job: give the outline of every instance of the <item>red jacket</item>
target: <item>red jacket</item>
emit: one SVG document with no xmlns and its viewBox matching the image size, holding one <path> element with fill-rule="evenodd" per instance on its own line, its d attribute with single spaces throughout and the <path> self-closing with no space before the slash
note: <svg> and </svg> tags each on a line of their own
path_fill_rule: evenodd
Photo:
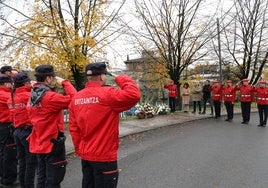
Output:
<svg viewBox="0 0 268 188">
<path fill-rule="evenodd" d="M 220 86 L 211 86 L 210 89 L 212 93 L 212 100 L 217 101 L 221 101 L 222 99 L 222 87 Z"/>
<path fill-rule="evenodd" d="M 109 86 L 102 86 L 96 82 L 87 82 L 86 87 L 75 95 L 69 107 L 69 127 L 76 153 L 84 160 L 104 162 L 109 161 L 116 161 L 119 144 L 118 138 L 119 134 L 119 113 L 129 109 L 135 105 L 140 100 L 140 92 L 135 82 L 127 75 L 120 75 L 115 78 L 115 81 L 120 88 L 119 90 Z"/>
<path fill-rule="evenodd" d="M 253 90 L 257 93 L 257 104 L 262 105 L 268 105 L 268 89 L 267 87 L 261 88 L 262 87 L 258 87 Z"/>
<path fill-rule="evenodd" d="M 165 87 L 163 88 L 168 89 L 168 97 L 173 97 L 177 98 L 178 94 L 177 86 L 174 84 L 167 84 L 163 86 Z"/>
<path fill-rule="evenodd" d="M 28 138 L 29 144 L 29 149 L 31 153 L 35 153 L 42 154 L 50 153 L 52 150 L 53 144 L 50 140 L 53 138 L 57 138 L 59 131 L 64 132 L 63 115 L 62 109 L 67 109 L 70 102 L 76 91 L 70 82 L 66 80 L 62 81 L 62 85 L 67 95 L 63 95 L 52 91 L 51 90 L 47 90 L 39 102 L 34 105 L 31 103 L 35 103 L 35 99 L 41 98 L 35 95 L 40 93 L 41 92 L 37 92 L 34 96 L 33 93 L 34 89 L 39 88 L 46 85 L 39 83 L 35 84 L 31 93 L 31 98 L 30 103 L 27 107 L 27 110 L 33 126 L 32 132 Z"/>
<path fill-rule="evenodd" d="M 21 86 L 23 87 L 16 88 L 15 92 L 13 94 L 13 102 L 11 96 L 9 98 L 7 102 L 9 108 L 13 123 L 15 128 L 21 127 L 25 125 L 31 126 L 31 123 L 29 117 L 27 113 L 26 107 L 30 97 L 31 86 Z M 13 103 L 14 101 L 14 105 Z"/>
<path fill-rule="evenodd" d="M 254 98 L 254 87 L 250 85 L 241 85 L 243 86 L 238 86 L 237 85 L 236 90 L 240 90 L 240 95 L 241 93 L 240 100 L 242 102 L 252 102 Z"/>
<path fill-rule="evenodd" d="M 3 123 L 12 122 L 12 121 L 9 110 L 7 103 L 8 98 L 11 96 L 11 89 L 3 86 L 0 86 L 0 123 Z"/>
<path fill-rule="evenodd" d="M 224 101 L 229 102 L 235 102 L 236 96 L 236 90 L 235 86 L 225 86 L 222 88 L 223 90 Z"/>
</svg>

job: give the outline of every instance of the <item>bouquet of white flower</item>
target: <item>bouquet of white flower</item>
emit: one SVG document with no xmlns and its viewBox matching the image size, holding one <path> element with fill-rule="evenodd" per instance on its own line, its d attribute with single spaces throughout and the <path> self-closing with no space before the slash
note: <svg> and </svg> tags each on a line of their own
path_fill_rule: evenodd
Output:
<svg viewBox="0 0 268 188">
<path fill-rule="evenodd" d="M 135 107 L 136 111 L 135 109 L 135 115 L 139 118 L 141 119 L 153 117 L 155 113 L 155 111 L 153 107 L 148 103 L 144 103 L 146 104 L 137 104 Z"/>
<path fill-rule="evenodd" d="M 158 115 L 162 115 L 166 114 L 170 112 L 170 107 L 169 109 L 168 105 L 164 104 L 159 104 L 157 107 L 157 113 Z"/>
<path fill-rule="evenodd" d="M 144 105 L 145 113 L 147 118 L 150 118 L 154 116 L 155 112 L 154 108 L 148 103 L 147 103 L 145 104 Z"/>
<path fill-rule="evenodd" d="M 136 111 L 135 109 L 135 115 L 140 119 L 144 119 L 145 117 L 145 112 L 144 108 L 141 104 L 137 104 L 135 107 Z"/>
</svg>

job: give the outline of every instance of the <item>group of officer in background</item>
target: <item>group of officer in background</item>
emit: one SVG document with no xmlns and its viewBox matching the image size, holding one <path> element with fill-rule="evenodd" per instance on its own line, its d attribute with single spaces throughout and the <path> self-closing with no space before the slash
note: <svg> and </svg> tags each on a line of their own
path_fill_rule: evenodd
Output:
<svg viewBox="0 0 268 188">
<path fill-rule="evenodd" d="M 209 103 L 211 110 L 211 115 L 215 114 L 215 118 L 219 118 L 221 115 L 221 105 L 223 100 L 226 108 L 227 113 L 227 117 L 226 121 L 231 122 L 233 118 L 234 112 L 234 104 L 237 99 L 236 92 L 240 90 L 240 97 L 242 116 L 242 124 L 248 124 L 250 120 L 251 104 L 255 99 L 257 104 L 259 115 L 259 122 L 258 126 L 262 127 L 266 127 L 267 122 L 268 108 L 268 89 L 266 81 L 260 80 L 255 86 L 249 85 L 249 79 L 246 78 L 237 83 L 238 84 L 233 85 L 232 80 L 227 80 L 225 85 L 221 85 L 218 80 L 214 80 L 211 85 L 210 80 L 206 80 L 203 89 L 197 82 L 192 89 L 192 99 L 194 108 L 192 113 L 196 113 L 196 104 L 198 104 L 199 109 L 199 114 L 206 114 L 207 103 Z M 164 89 L 168 89 L 169 105 L 171 112 L 175 112 L 175 101 L 178 95 L 177 87 L 172 80 L 169 84 L 164 85 Z M 188 85 L 188 87 L 183 87 L 181 91 L 182 97 L 182 101 L 183 105 L 188 104 L 189 109 L 190 93 L 191 93 L 188 82 L 183 85 Z M 201 99 L 203 96 L 203 112 L 201 112 Z M 184 108 L 184 112 L 188 112 L 188 109 Z"/>
<path fill-rule="evenodd" d="M 211 86 L 209 87 L 212 93 L 212 99 L 214 104 L 215 110 L 215 118 L 219 118 L 221 115 L 221 103 L 222 99 L 226 108 L 227 113 L 227 117 L 226 121 L 231 122 L 233 118 L 234 106 L 236 99 L 236 91 L 240 91 L 240 97 L 242 116 L 242 124 L 248 124 L 250 120 L 251 104 L 254 100 L 256 100 L 259 116 L 259 122 L 258 126 L 262 127 L 266 127 L 267 122 L 268 110 L 268 89 L 266 81 L 261 80 L 254 86 L 249 84 L 249 79 L 245 78 L 238 83 L 233 85 L 231 80 L 227 80 L 227 85 L 220 85 L 219 81 L 215 80 Z"/>
<path fill-rule="evenodd" d="M 17 174 L 19 182 L 21 188 L 31 188 L 35 187 L 35 174 L 37 174 L 36 188 L 59 188 L 65 176 L 67 160 L 66 161 L 64 126 L 63 115 L 62 110 L 69 107 L 70 115 L 69 127 L 76 153 L 82 158 L 82 170 L 83 174 L 82 183 L 82 188 L 116 188 L 118 178 L 117 159 L 119 128 L 119 113 L 129 109 L 139 101 L 140 97 L 140 91 L 135 82 L 128 75 L 112 75 L 119 88 L 114 88 L 110 86 L 105 86 L 106 79 L 106 75 L 111 75 L 107 70 L 104 62 L 92 63 L 86 66 L 86 71 L 87 81 L 85 89 L 78 92 L 69 81 L 56 75 L 52 65 L 40 65 L 35 68 L 35 75 L 36 81 L 31 81 L 30 77 L 24 72 L 19 73 L 14 71 L 11 66 L 1 66 L 0 83 L 0 182 L 2 187 L 11 187 L 17 183 Z M 56 93 L 55 86 L 56 83 L 63 87 L 65 94 Z"/>
</svg>

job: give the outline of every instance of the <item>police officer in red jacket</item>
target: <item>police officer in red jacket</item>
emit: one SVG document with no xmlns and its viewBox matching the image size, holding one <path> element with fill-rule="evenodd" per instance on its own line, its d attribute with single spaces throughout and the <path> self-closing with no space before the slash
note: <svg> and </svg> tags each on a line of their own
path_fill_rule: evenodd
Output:
<svg viewBox="0 0 268 188">
<path fill-rule="evenodd" d="M 109 86 L 105 86 L 106 76 L 109 74 L 106 69 L 106 64 L 102 62 L 88 64 L 86 67 L 86 73 L 88 81 L 84 89 L 77 93 L 70 104 L 69 109 L 69 127 L 76 153 L 82 158 L 82 169 L 83 175 L 82 184 L 82 188 L 116 188 L 118 179 L 117 155 L 119 144 L 119 113 L 129 109 L 135 105 L 140 100 L 140 92 L 136 83 L 128 75 L 113 75 L 115 81 L 119 88 L 114 88 Z"/>
<path fill-rule="evenodd" d="M 268 110 L 268 89 L 266 81 L 262 80 L 261 79 L 254 90 L 257 94 L 257 103 L 259 116 L 259 120 L 260 122 L 258 126 L 262 127 L 266 127 L 267 122 Z"/>
<path fill-rule="evenodd" d="M 59 188 L 65 174 L 67 161 L 66 162 L 65 143 L 64 145 L 65 138 L 64 133 L 63 115 L 62 110 L 67 109 L 70 102 L 76 91 L 70 82 L 55 75 L 52 65 L 41 65 L 35 68 L 35 75 L 37 83 L 34 84 L 31 92 L 29 105 L 26 107 L 33 127 L 32 132 L 28 138 L 29 144 L 29 149 L 31 153 L 37 154 L 38 164 L 38 169 L 37 188 Z M 66 93 L 66 95 L 54 92 L 54 85 L 55 81 L 62 86 Z"/>
<path fill-rule="evenodd" d="M 34 188 L 34 183 L 35 171 L 37 163 L 36 155 L 29 152 L 29 144 L 26 139 L 30 134 L 32 130 L 32 125 L 30 121 L 29 117 L 27 113 L 26 107 L 30 97 L 31 86 L 30 79 L 26 73 L 18 73 L 14 78 L 14 88 L 12 94 L 9 98 L 7 102 L 15 129 L 14 133 L 14 137 L 17 149 L 17 157 L 19 164 L 19 180 L 21 188 Z"/>
<path fill-rule="evenodd" d="M 227 86 L 223 86 L 223 90 L 224 102 L 226 108 L 227 114 L 227 119 L 225 121 L 231 122 L 233 118 L 234 104 L 236 97 L 236 90 L 235 86 L 232 85 L 232 80 L 227 80 Z"/>
<path fill-rule="evenodd" d="M 215 110 L 215 118 L 220 118 L 221 114 L 221 108 L 222 92 L 222 87 L 220 85 L 218 80 L 214 80 L 213 83 L 213 84 L 210 88 L 210 89 L 212 93 L 212 98 Z"/>
<path fill-rule="evenodd" d="M 5 186 L 9 186 L 13 184 L 16 180 L 17 178 L 17 165 L 16 152 L 16 148 L 13 135 L 13 130 L 14 130 L 7 102 L 8 99 L 11 95 L 11 91 L 13 86 L 12 83 L 11 77 L 5 74 L 0 74 L 0 171 L 1 183 Z"/>
<path fill-rule="evenodd" d="M 170 84 L 165 84 L 164 87 L 166 89 L 168 89 L 169 105 L 170 108 L 172 113 L 175 112 L 176 102 L 177 101 L 175 101 L 178 95 L 178 90 L 176 84 L 175 86 L 173 79 L 172 81 L 171 79 Z"/>
<path fill-rule="evenodd" d="M 253 100 L 254 96 L 254 87 L 250 85 L 249 84 L 249 79 L 246 78 L 241 81 L 241 82 L 236 85 L 236 90 L 239 90 L 240 92 L 240 96 L 241 108 L 243 121 L 240 123 L 244 124 L 248 124 L 250 120 L 251 104 Z M 242 81 L 242 86 L 241 84 Z"/>
</svg>

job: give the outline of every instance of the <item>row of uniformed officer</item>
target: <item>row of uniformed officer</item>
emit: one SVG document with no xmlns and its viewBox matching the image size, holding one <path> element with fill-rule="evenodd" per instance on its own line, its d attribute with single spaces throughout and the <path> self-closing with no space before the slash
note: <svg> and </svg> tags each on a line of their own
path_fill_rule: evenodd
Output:
<svg viewBox="0 0 268 188">
<path fill-rule="evenodd" d="M 236 91 L 240 91 L 240 97 L 242 116 L 242 124 L 248 124 L 250 120 L 251 104 L 254 100 L 255 93 L 258 96 L 256 101 L 258 106 L 258 110 L 260 119 L 260 122 L 258 126 L 266 126 L 267 121 L 268 107 L 268 88 L 266 87 L 267 83 L 262 79 L 255 87 L 249 84 L 249 79 L 246 78 L 242 80 L 237 84 L 233 86 L 231 80 L 227 80 L 227 86 L 220 86 L 219 81 L 215 80 L 210 88 L 212 92 L 215 109 L 216 118 L 220 117 L 220 113 L 221 101 L 223 98 L 227 113 L 227 117 L 226 121 L 232 122 L 233 117 L 233 113 L 234 103 L 236 99 Z"/>
<path fill-rule="evenodd" d="M 34 178 L 36 166 L 36 160 L 38 165 L 37 178 L 37 188 L 53 188 L 60 187 L 60 184 L 64 177 L 66 168 L 66 157 L 64 141 L 65 141 L 62 109 L 68 109 L 69 103 L 76 91 L 70 82 L 55 75 L 52 65 L 41 65 L 35 68 L 35 76 L 37 81 L 31 88 L 29 77 L 24 73 L 20 73 L 11 78 L 11 74 L 0 74 L 0 108 L 1 112 L 0 117 L 0 174 L 2 178 L 2 184 L 8 186 L 14 183 L 17 178 L 17 170 L 16 147 L 17 145 L 17 157 L 19 161 L 19 181 L 21 187 L 29 188 L 34 187 Z M 63 86 L 66 95 L 56 93 L 54 87 L 55 82 Z M 4 66 L 5 72 L 11 73 L 12 68 L 9 66 Z M 12 92 L 12 80 L 14 80 L 14 91 Z M 15 127 L 14 136 L 13 135 L 13 129 L 10 127 Z M 16 143 L 14 143 L 14 137 Z"/>
</svg>

